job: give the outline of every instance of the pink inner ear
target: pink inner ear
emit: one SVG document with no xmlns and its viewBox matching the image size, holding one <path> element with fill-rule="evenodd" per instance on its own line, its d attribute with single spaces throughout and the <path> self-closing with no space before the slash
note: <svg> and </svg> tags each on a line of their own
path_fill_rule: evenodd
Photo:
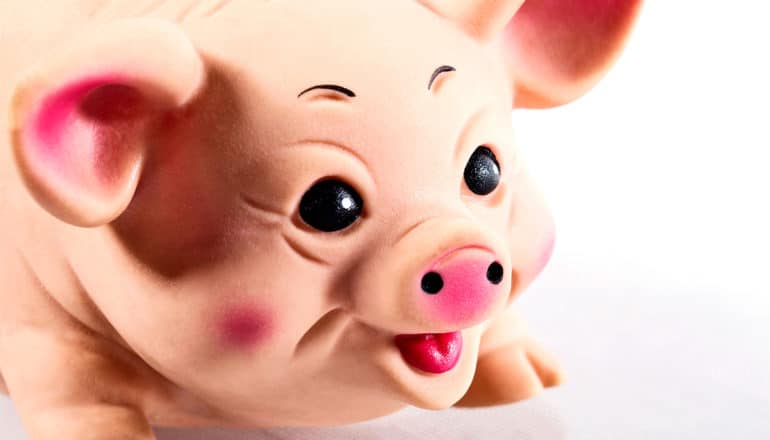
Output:
<svg viewBox="0 0 770 440">
<path fill-rule="evenodd" d="M 32 128 L 33 133 L 37 141 L 36 143 L 47 157 L 55 157 L 61 153 L 60 145 L 65 129 L 76 111 L 79 105 L 90 92 L 107 85 L 121 83 L 121 77 L 117 75 L 104 75 L 96 77 L 86 78 L 66 86 L 49 96 L 43 101 L 34 117 Z"/>
<path fill-rule="evenodd" d="M 623 18 L 629 15 L 628 7 L 634 3 L 626 0 L 582 0 L 578 1 L 550 0 L 526 1 L 509 25 L 507 36 L 512 39 L 513 44 L 524 44 L 531 61 L 538 61 L 537 67 L 546 71 L 560 72 L 569 77 L 577 77 L 586 74 L 613 52 L 613 46 L 617 46 L 618 32 L 628 25 L 628 20 Z"/>
<path fill-rule="evenodd" d="M 506 28 L 504 36 L 509 52 L 509 62 L 521 89 L 526 90 L 534 96 L 528 97 L 532 102 L 524 106 L 551 106 L 568 102 L 578 97 L 597 81 L 621 49 L 639 8 L 642 0 L 527 0 Z"/>
<path fill-rule="evenodd" d="M 116 74 L 104 74 L 83 79 L 63 87 L 42 100 L 25 134 L 31 159 L 39 165 L 45 165 L 63 177 L 82 185 L 98 184 L 93 190 L 110 190 L 121 183 L 136 157 L 132 152 L 137 148 L 137 130 L 150 112 L 147 102 L 136 88 L 125 85 L 129 82 L 123 76 Z"/>
</svg>

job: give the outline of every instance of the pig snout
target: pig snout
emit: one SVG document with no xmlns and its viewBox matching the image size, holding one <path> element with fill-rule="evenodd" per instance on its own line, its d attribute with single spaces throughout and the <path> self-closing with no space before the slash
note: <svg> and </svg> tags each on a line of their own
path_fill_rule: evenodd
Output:
<svg viewBox="0 0 770 440">
<path fill-rule="evenodd" d="M 428 296 L 421 299 L 426 313 L 447 323 L 465 324 L 487 314 L 495 299 L 502 295 L 501 285 L 504 278 L 504 268 L 493 253 L 485 249 L 473 247 L 463 247 L 448 252 L 431 263 L 420 279 L 420 292 Z"/>
<path fill-rule="evenodd" d="M 353 309 L 362 321 L 395 334 L 435 334 L 456 331 L 471 327 L 493 317 L 504 306 L 511 292 L 511 285 L 516 281 L 515 270 L 511 265 L 510 258 L 500 240 L 485 233 L 483 228 L 468 219 L 450 218 L 434 218 L 413 229 L 391 245 L 379 247 L 358 269 L 356 281 L 352 286 Z"/>
</svg>

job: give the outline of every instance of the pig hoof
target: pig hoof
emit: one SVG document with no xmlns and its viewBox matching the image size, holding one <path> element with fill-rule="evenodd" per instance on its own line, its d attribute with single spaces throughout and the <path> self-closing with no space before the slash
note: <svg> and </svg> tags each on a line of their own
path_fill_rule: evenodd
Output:
<svg viewBox="0 0 770 440">
<path fill-rule="evenodd" d="M 559 385 L 563 380 L 563 373 L 557 362 L 547 353 L 534 343 L 529 343 L 530 347 L 523 347 L 519 344 L 511 344 L 503 346 L 483 355 L 479 358 L 478 365 L 471 387 L 463 398 L 458 402 L 456 406 L 471 407 L 499 405 L 528 399 L 538 394 L 545 388 Z"/>
</svg>

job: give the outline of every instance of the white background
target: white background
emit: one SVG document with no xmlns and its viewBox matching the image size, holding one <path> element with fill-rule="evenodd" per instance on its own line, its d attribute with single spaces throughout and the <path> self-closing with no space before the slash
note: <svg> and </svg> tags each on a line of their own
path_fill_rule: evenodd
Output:
<svg viewBox="0 0 770 440">
<path fill-rule="evenodd" d="M 770 9 L 762 1 L 648 0 L 636 33 L 616 68 L 591 94 L 570 106 L 545 112 L 517 112 L 514 119 L 531 168 L 551 202 L 559 228 L 558 244 L 551 265 L 520 303 L 537 335 L 565 361 L 569 383 L 530 402 L 487 410 L 430 412 L 411 410 L 373 422 L 331 430 L 283 430 L 264 432 L 206 431 L 160 431 L 165 440 L 280 438 L 317 439 L 401 438 L 484 439 L 770 439 L 770 197 L 770 66 Z M 0 399 L 0 440 L 24 438 L 19 422 L 8 400 Z"/>
</svg>

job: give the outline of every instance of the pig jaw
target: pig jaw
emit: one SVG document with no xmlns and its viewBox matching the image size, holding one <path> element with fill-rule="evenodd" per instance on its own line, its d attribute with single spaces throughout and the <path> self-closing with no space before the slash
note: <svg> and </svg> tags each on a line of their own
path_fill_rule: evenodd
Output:
<svg viewBox="0 0 770 440">
<path fill-rule="evenodd" d="M 398 342 L 391 341 L 391 345 L 379 359 L 382 371 L 389 379 L 392 388 L 400 400 L 410 405 L 425 409 L 433 410 L 447 408 L 455 404 L 465 393 L 470 386 L 476 367 L 482 333 L 487 324 L 482 324 L 455 332 L 441 343 L 456 343 L 455 337 L 461 340 L 461 348 L 451 366 L 444 371 L 428 372 L 424 365 L 422 369 L 406 361 L 404 351 L 398 347 Z M 409 335 L 418 339 L 423 335 Z M 429 361 L 428 365 L 441 365 L 441 363 L 435 364 Z"/>
</svg>

